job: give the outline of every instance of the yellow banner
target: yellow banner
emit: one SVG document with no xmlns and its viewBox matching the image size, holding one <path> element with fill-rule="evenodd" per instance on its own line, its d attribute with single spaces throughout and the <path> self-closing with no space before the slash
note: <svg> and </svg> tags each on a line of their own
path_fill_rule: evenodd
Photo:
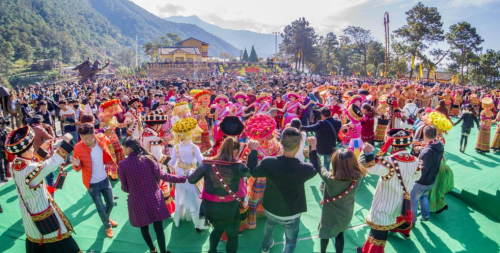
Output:
<svg viewBox="0 0 500 253">
<path fill-rule="evenodd" d="M 411 68 L 414 69 L 415 65 L 414 67 L 415 57 L 413 54 L 411 57 Z"/>
<path fill-rule="evenodd" d="M 423 67 L 422 69 L 423 62 L 421 62 L 419 68 L 419 76 L 422 77 L 423 77 Z"/>
</svg>

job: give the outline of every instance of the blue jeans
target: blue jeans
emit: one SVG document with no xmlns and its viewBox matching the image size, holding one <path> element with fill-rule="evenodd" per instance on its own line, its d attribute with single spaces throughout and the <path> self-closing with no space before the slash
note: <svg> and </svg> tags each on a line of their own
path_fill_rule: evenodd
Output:
<svg viewBox="0 0 500 253">
<path fill-rule="evenodd" d="M 106 229 L 111 227 L 109 220 L 110 214 L 114 206 L 114 202 L 112 190 L 110 182 L 108 178 L 107 178 L 97 183 L 91 183 L 88 191 L 92 198 L 96 206 L 97 211 L 102 222 Z M 102 200 L 101 193 L 104 198 L 106 204 L 104 205 Z"/>
<path fill-rule="evenodd" d="M 52 187 L 53 185 L 54 187 L 55 181 L 54 177 L 54 172 L 50 172 L 45 178 L 46 184 Z"/>
<path fill-rule="evenodd" d="M 280 224 L 283 228 L 285 233 L 286 241 L 285 246 L 282 253 L 291 253 L 295 251 L 296 245 L 299 230 L 300 220 L 300 215 L 298 218 L 287 220 L 281 220 L 267 214 L 267 212 L 265 213 L 266 219 L 264 230 L 264 235 L 262 245 L 262 251 L 269 251 L 273 243 L 273 234 L 274 228 L 276 224 Z"/>
<path fill-rule="evenodd" d="M 330 171 L 331 159 L 332 155 L 331 154 L 329 155 L 323 155 L 322 154 L 318 155 L 322 158 L 323 158 L 323 166 L 324 166 L 326 170 Z"/>
<path fill-rule="evenodd" d="M 417 216 L 418 203 L 420 200 L 421 213 L 422 217 L 426 219 L 430 217 L 429 205 L 428 194 L 433 187 L 434 184 L 426 186 L 415 183 L 415 184 L 410 194 L 411 196 L 411 204 L 413 220 L 413 223 L 415 223 Z"/>
</svg>

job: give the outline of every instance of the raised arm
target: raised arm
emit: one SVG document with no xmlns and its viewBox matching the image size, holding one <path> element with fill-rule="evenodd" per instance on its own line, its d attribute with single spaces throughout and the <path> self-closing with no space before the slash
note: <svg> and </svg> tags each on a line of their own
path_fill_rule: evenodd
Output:
<svg viewBox="0 0 500 253">
<path fill-rule="evenodd" d="M 44 159 L 43 162 L 37 164 L 33 170 L 28 175 L 26 179 L 26 184 L 31 188 L 35 187 L 42 182 L 45 177 L 60 166 L 66 159 L 69 154 L 73 151 L 73 147 L 67 141 L 63 141 L 61 145 L 54 153 L 52 157 L 48 158 L 48 153 L 44 149 L 48 148 L 48 143 L 44 143 L 37 151 L 37 157 Z"/>
</svg>

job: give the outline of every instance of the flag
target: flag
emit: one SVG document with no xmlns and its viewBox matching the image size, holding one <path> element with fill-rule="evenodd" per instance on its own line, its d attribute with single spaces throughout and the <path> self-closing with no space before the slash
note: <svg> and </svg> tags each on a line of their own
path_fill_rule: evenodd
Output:
<svg viewBox="0 0 500 253">
<path fill-rule="evenodd" d="M 423 77 L 423 67 L 422 69 L 423 62 L 421 62 L 419 68 L 419 77 Z"/>
<path fill-rule="evenodd" d="M 411 57 L 411 68 L 414 69 L 415 56 L 413 54 Z"/>
<path fill-rule="evenodd" d="M 379 76 L 384 77 L 384 73 L 381 69 L 380 74 L 381 75 Z"/>
</svg>

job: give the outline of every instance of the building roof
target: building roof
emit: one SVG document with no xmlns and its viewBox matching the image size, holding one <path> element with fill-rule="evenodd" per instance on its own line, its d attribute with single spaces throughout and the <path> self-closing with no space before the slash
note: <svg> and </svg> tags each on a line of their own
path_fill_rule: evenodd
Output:
<svg viewBox="0 0 500 253">
<path fill-rule="evenodd" d="M 180 46 L 177 46 L 173 47 L 165 47 L 159 48 L 159 50 L 158 54 L 161 55 L 169 55 L 180 50 L 184 51 L 187 54 L 196 55 L 200 55 L 200 53 L 197 47 L 188 47 Z"/>
<path fill-rule="evenodd" d="M 452 80 L 453 74 L 454 73 L 450 72 L 436 71 L 436 79 L 439 80 L 448 80 L 448 81 Z M 423 71 L 423 79 L 427 79 L 428 71 Z M 416 78 L 419 74 L 418 71 L 414 71 L 413 74 L 412 78 Z M 429 75 L 429 79 L 434 79 L 434 73 L 432 73 Z M 405 74 L 405 78 L 409 78 L 410 74 L 410 72 L 408 72 Z"/>
<path fill-rule="evenodd" d="M 209 43 L 204 42 L 200 40 L 196 39 L 192 37 L 189 38 L 184 40 L 177 43 L 176 45 L 180 45 L 184 42 L 192 39 L 195 40 L 196 40 L 202 43 L 202 45 L 209 45 Z"/>
</svg>

